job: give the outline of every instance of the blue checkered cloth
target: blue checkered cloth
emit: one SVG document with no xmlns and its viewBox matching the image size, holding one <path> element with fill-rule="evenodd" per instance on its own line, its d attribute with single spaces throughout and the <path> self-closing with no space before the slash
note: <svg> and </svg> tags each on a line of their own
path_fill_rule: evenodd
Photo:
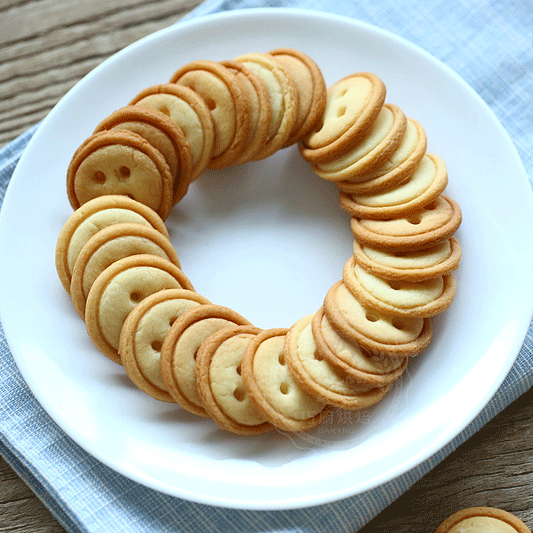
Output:
<svg viewBox="0 0 533 533">
<path fill-rule="evenodd" d="M 0 453 L 69 532 L 198 532 L 290 532 L 351 533 L 361 528 L 503 409 L 533 385 L 533 330 L 531 325 L 515 365 L 491 401 L 475 420 L 449 444 L 422 464 L 398 478 L 370 491 L 335 503 L 303 509 L 278 511 L 250 511 L 230 510 L 202 505 L 161 494 L 125 478 L 100 463 L 69 439 L 50 419 L 33 397 L 16 367 L 3 333 L 0 328 Z M 187 19 L 225 10 L 260 7 L 294 7 L 332 12 L 361 20 L 397 34 L 421 47 L 451 67 L 475 89 L 493 110 L 511 137 L 531 179 L 533 162 L 533 48 L 531 41 L 533 14 L 530 0 L 460 0 L 452 3 L 439 0 L 386 0 L 374 1 L 325 0 L 207 0 L 188 15 Z M 0 203 L 19 157 L 37 126 L 0 150 Z"/>
</svg>

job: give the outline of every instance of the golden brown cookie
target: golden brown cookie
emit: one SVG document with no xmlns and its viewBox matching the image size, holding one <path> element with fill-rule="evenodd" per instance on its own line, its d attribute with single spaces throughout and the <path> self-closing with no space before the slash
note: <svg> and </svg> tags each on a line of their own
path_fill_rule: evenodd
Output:
<svg viewBox="0 0 533 533">
<path fill-rule="evenodd" d="M 454 236 L 430 248 L 408 252 L 388 252 L 362 245 L 354 239 L 353 248 L 355 260 L 362 268 L 375 275 L 388 280 L 422 281 L 447 274 L 458 269 L 462 253 L 460 244 Z"/>
<path fill-rule="evenodd" d="M 236 58 L 234 60 L 242 63 L 255 74 L 261 78 L 266 85 L 269 96 L 272 114 L 271 125 L 268 140 L 255 156 L 254 160 L 266 158 L 284 146 L 290 137 L 297 118 L 299 102 L 298 93 L 295 82 L 282 64 L 274 59 L 271 55 L 263 53 L 249 53 Z"/>
<path fill-rule="evenodd" d="M 226 307 L 211 304 L 201 306 L 183 313 L 172 325 L 163 343 L 161 350 L 161 368 L 163 380 L 169 393 L 178 404 L 189 412 L 205 417 L 209 416 L 204 408 L 196 386 L 196 354 L 202 343 L 212 334 L 228 326 L 241 325 L 251 325 L 249 321 L 234 311 Z"/>
<path fill-rule="evenodd" d="M 326 180 L 336 182 L 344 180 L 355 181 L 363 181 L 367 179 L 366 173 L 378 167 L 387 160 L 392 153 L 398 148 L 406 131 L 407 119 L 400 108 L 392 104 L 385 104 L 363 138 L 353 146 L 351 150 L 328 162 L 316 164 L 313 169 L 316 174 Z"/>
<path fill-rule="evenodd" d="M 73 155 L 67 171 L 67 193 L 71 205 L 75 210 L 88 201 L 99 196 L 114 194 L 126 195 L 146 205 L 158 213 L 164 221 L 172 208 L 173 186 L 174 179 L 167 162 L 161 153 L 138 134 L 127 131 L 102 131 L 91 136 L 83 142 Z"/>
<path fill-rule="evenodd" d="M 90 200 L 78 208 L 67 220 L 61 230 L 56 244 L 55 257 L 56 270 L 63 286 L 67 292 L 70 292 L 71 275 L 74 264 L 83 245 L 99 230 L 110 225 L 120 223 L 138 223 L 152 227 L 169 239 L 168 232 L 164 223 L 157 213 L 143 204 L 122 195 L 106 195 Z"/>
<path fill-rule="evenodd" d="M 355 239 L 364 245 L 393 252 L 400 252 L 417 250 L 432 247 L 443 241 L 452 237 L 459 227 L 462 220 L 462 213 L 459 205 L 456 201 L 449 197 L 441 195 L 435 201 L 416 212 L 404 217 L 387 220 L 378 220 L 360 219 L 352 216 L 351 223 L 351 229 Z"/>
<path fill-rule="evenodd" d="M 322 163 L 333 160 L 353 148 L 365 135 L 377 117 L 384 103 L 386 94 L 386 88 L 384 84 L 374 73 L 360 72 L 347 76 L 328 87 L 326 107 L 322 119 L 312 131 L 301 140 L 300 151 L 305 160 L 313 164 Z"/>
<path fill-rule="evenodd" d="M 142 299 L 129 314 L 123 324 L 119 341 L 119 352 L 120 360 L 130 378 L 137 387 L 158 400 L 169 402 L 175 402 L 166 389 L 161 373 L 160 354 L 164 339 L 174 321 L 185 312 L 201 305 L 210 304 L 209 300 L 193 291 L 185 289 L 166 289 L 155 293 Z"/>
<path fill-rule="evenodd" d="M 324 311 L 333 328 L 343 337 L 349 341 L 357 343 L 359 346 L 372 354 L 393 357 L 411 357 L 417 355 L 430 345 L 432 335 L 432 331 L 430 319 L 390 316 L 364 307 L 353 295 L 342 281 L 333 285 L 328 292 L 324 301 Z"/>
<path fill-rule="evenodd" d="M 95 346 L 105 355 L 115 362 L 120 363 L 120 357 L 118 353 L 121 329 L 128 315 L 136 305 L 149 295 L 165 289 L 185 288 L 189 290 L 193 290 L 192 284 L 179 268 L 167 259 L 151 255 L 136 255 L 123 258 L 115 262 L 100 273 L 92 285 L 88 295 L 85 310 L 85 321 L 88 333 Z"/>
<path fill-rule="evenodd" d="M 447 309 L 453 301 L 456 290 L 456 281 L 452 273 L 419 281 L 387 280 L 368 272 L 355 262 L 353 255 L 345 264 L 343 271 L 343 280 L 347 288 L 364 307 L 390 316 L 428 318 L 436 315 Z"/>
<path fill-rule="evenodd" d="M 172 83 L 166 83 L 148 87 L 141 91 L 131 100 L 130 105 L 139 105 L 155 109 L 167 115 L 181 128 L 190 147 L 192 155 L 192 180 L 197 179 L 202 172 L 206 169 L 212 156 L 215 142 L 215 129 L 208 106 L 200 96 L 190 88 Z"/>
<path fill-rule="evenodd" d="M 241 369 L 242 357 L 250 342 L 261 330 L 252 326 L 241 325 L 225 328 L 209 336 L 201 345 L 197 353 L 196 362 L 196 381 L 197 389 L 203 405 L 209 415 L 221 428 L 238 435 L 259 435 L 273 430 L 273 426 L 267 422 L 264 415 L 250 400 L 241 376 Z"/>
<path fill-rule="evenodd" d="M 314 60 L 306 54 L 296 49 L 284 47 L 272 50 L 268 52 L 281 62 L 295 82 L 298 94 L 299 105 L 297 118 L 290 137 L 284 146 L 292 145 L 308 134 L 311 130 L 322 117 L 325 109 L 327 96 L 327 89 L 322 72 Z"/>
<path fill-rule="evenodd" d="M 264 413 L 271 424 L 280 429 L 288 431 L 299 431 L 313 428 L 321 423 L 328 411 L 324 403 L 309 395 L 292 376 L 286 363 L 284 351 L 287 328 L 275 328 L 261 331 L 250 343 L 242 359 L 242 378 L 248 391 L 251 401 Z"/>
<path fill-rule="evenodd" d="M 391 383 L 400 377 L 407 367 L 408 359 L 404 358 L 371 354 L 361 349 L 357 342 L 350 342 L 337 333 L 330 323 L 322 306 L 315 314 L 312 323 L 312 331 L 319 354 L 331 365 L 350 376 L 356 381 L 376 386 L 382 386 Z"/>
<path fill-rule="evenodd" d="M 236 160 L 243 150 L 249 134 L 251 124 L 249 102 L 234 75 L 221 64 L 214 61 L 204 60 L 197 60 L 182 66 L 171 77 L 170 82 L 188 87 L 195 91 L 206 103 L 211 115 L 215 131 L 215 141 L 211 158 L 208 167 L 214 169 L 229 166 Z"/>
<path fill-rule="evenodd" d="M 389 388 L 388 384 L 378 386 L 356 381 L 353 376 L 345 373 L 330 364 L 317 349 L 311 325 L 314 315 L 309 315 L 297 321 L 287 332 L 284 354 L 287 365 L 295 381 L 311 395 L 323 403 L 345 409 L 354 410 L 366 408 L 380 401 L 385 395 Z"/>
<path fill-rule="evenodd" d="M 490 507 L 472 507 L 456 512 L 445 520 L 437 529 L 435 533 L 531 533 L 530 529 L 522 521 L 512 514 L 504 510 Z"/>
<path fill-rule="evenodd" d="M 139 134 L 158 150 L 165 157 L 174 179 L 173 204 L 175 205 L 186 193 L 192 177 L 192 156 L 190 147 L 181 128 L 169 117 L 160 111 L 146 107 L 133 105 L 129 105 L 115 111 L 99 123 L 94 133 L 107 130 L 127 130 Z"/>
<path fill-rule="evenodd" d="M 232 60 L 225 60 L 220 63 L 235 75 L 235 81 L 240 84 L 244 94 L 248 101 L 250 109 L 250 128 L 247 141 L 244 148 L 239 156 L 232 164 L 235 165 L 242 164 L 252 160 L 257 152 L 262 149 L 269 136 L 272 119 L 272 111 L 267 87 L 263 80 L 249 69 L 242 63 Z"/>
<path fill-rule="evenodd" d="M 70 288 L 70 293 L 74 306 L 81 318 L 85 317 L 85 303 L 90 289 L 95 280 L 102 271 L 114 262 L 124 257 L 139 254 L 149 254 L 159 256 L 169 260 L 180 268 L 179 258 L 169 239 L 153 228 L 139 224 L 127 223 L 111 225 L 100 230 L 91 237 L 82 247 L 74 264 Z"/>
</svg>

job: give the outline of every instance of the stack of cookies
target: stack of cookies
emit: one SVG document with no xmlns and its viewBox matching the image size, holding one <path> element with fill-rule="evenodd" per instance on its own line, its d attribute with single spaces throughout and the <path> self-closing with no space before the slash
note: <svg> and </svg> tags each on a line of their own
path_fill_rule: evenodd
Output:
<svg viewBox="0 0 533 533">
<path fill-rule="evenodd" d="M 196 415 L 213 419 L 222 428 L 238 435 L 257 435 L 276 429 L 301 432 L 320 425 L 336 410 L 356 411 L 378 403 L 407 368 L 408 360 L 429 345 L 432 335 L 430 319 L 451 305 L 456 287 L 452 271 L 457 269 L 462 251 L 454 236 L 462 217 L 455 201 L 442 195 L 447 183 L 447 171 L 440 157 L 427 153 L 424 129 L 394 105 L 385 103 L 385 85 L 376 75 L 361 72 L 347 77 L 327 89 L 321 71 L 312 59 L 297 50 L 282 48 L 266 53 L 250 53 L 225 61 L 198 60 L 180 67 L 166 83 L 145 88 L 126 105 L 100 122 L 91 136 L 75 151 L 67 172 L 67 193 L 74 212 L 62 228 L 56 247 L 56 269 L 96 348 L 111 360 L 121 364 L 135 386 L 157 400 L 173 403 Z M 352 215 L 353 253 L 344 266 L 342 279 L 328 291 L 322 307 L 288 327 L 261 330 L 235 311 L 200 296 L 184 273 L 163 221 L 203 171 L 259 160 L 296 143 L 316 174 L 338 185 L 341 207 Z"/>
</svg>

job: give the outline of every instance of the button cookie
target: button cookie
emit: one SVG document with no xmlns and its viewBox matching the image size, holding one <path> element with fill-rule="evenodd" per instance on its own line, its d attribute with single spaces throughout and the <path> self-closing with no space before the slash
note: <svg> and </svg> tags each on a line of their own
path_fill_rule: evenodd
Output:
<svg viewBox="0 0 533 533">
<path fill-rule="evenodd" d="M 83 246 L 74 264 L 70 288 L 70 294 L 74 305 L 79 315 L 83 318 L 85 314 L 85 303 L 91 286 L 102 271 L 114 262 L 124 257 L 139 254 L 149 254 L 163 257 L 169 260 L 179 268 L 180 264 L 177 254 L 169 239 L 154 229 L 140 224 L 122 223 L 106 227 L 94 234 Z"/>
<path fill-rule="evenodd" d="M 210 417 L 222 428 L 235 434 L 242 435 L 258 435 L 271 431 L 274 427 L 267 422 L 263 414 L 250 400 L 241 376 L 241 369 L 242 357 L 250 342 L 261 330 L 252 326 L 236 326 L 225 328 L 209 336 L 201 345 L 198 351 L 196 361 L 196 381 L 197 389 L 203 405 Z"/>
<path fill-rule="evenodd" d="M 285 146 L 289 146 L 297 142 L 303 137 L 308 134 L 321 118 L 325 110 L 327 95 L 327 89 L 323 75 L 315 61 L 301 51 L 290 48 L 277 48 L 268 53 L 273 56 L 285 67 L 295 82 L 298 94 L 299 105 L 297 119 L 293 127 L 292 133 Z"/>
<path fill-rule="evenodd" d="M 75 152 L 67 170 L 67 194 L 72 207 L 76 209 L 95 197 L 112 194 L 120 194 L 128 196 L 148 206 L 158 213 L 164 221 L 172 208 L 173 182 L 174 180 L 167 162 L 161 153 L 138 134 L 127 131 L 104 131 L 91 135 Z"/>
<path fill-rule="evenodd" d="M 447 309 L 453 301 L 456 289 L 456 282 L 452 273 L 419 281 L 387 280 L 374 275 L 366 271 L 358 265 L 353 256 L 345 264 L 343 271 L 343 280 L 349 290 L 366 308 L 376 310 L 383 314 L 402 317 L 413 317 L 426 318 L 437 315 Z"/>
<path fill-rule="evenodd" d="M 115 111 L 99 123 L 94 133 L 107 130 L 127 130 L 139 134 L 158 150 L 165 157 L 174 180 L 173 205 L 177 204 L 186 193 L 191 180 L 192 164 L 192 156 L 190 147 L 180 127 L 164 113 L 147 107 L 130 105 Z"/>
<path fill-rule="evenodd" d="M 136 95 L 129 105 L 139 105 L 155 109 L 169 116 L 182 130 L 191 149 L 193 166 L 191 179 L 195 180 L 207 167 L 211 158 L 215 142 L 215 131 L 209 108 L 202 98 L 194 91 L 188 87 L 182 86 L 172 83 L 166 83 L 152 86 L 145 89 Z"/>
<path fill-rule="evenodd" d="M 264 81 L 269 95 L 272 113 L 272 118 L 269 137 L 266 143 L 254 158 L 255 160 L 266 158 L 284 146 L 290 137 L 292 130 L 297 118 L 299 102 L 296 84 L 286 69 L 269 54 L 259 53 L 249 53 L 236 58 L 234 60 L 242 63 Z"/>
<path fill-rule="evenodd" d="M 460 244 L 454 236 L 430 248 L 408 252 L 387 252 L 363 245 L 354 240 L 353 247 L 355 261 L 363 268 L 373 274 L 382 278 L 391 280 L 422 281 L 447 274 L 458 269 L 462 254 Z"/>
<path fill-rule="evenodd" d="M 202 97 L 210 111 L 215 130 L 215 141 L 211 158 L 208 167 L 213 169 L 226 167 L 233 163 L 242 151 L 247 140 L 250 128 L 250 105 L 235 77 L 221 64 L 213 61 L 199 60 L 184 65 L 171 76 L 170 82 L 189 87 Z"/>
<path fill-rule="evenodd" d="M 117 195 L 106 195 L 90 200 L 77 209 L 67 220 L 61 230 L 57 241 L 55 253 L 55 262 L 58 275 L 65 290 L 70 293 L 70 284 L 75 261 L 83 245 L 99 230 L 110 225 L 120 223 L 135 223 L 147 225 L 152 227 L 169 239 L 169 234 L 161 218 L 152 210 L 143 204 L 125 196 Z"/>
<path fill-rule="evenodd" d="M 400 252 L 431 247 L 453 236 L 461 224 L 462 216 L 460 208 L 457 202 L 451 198 L 441 195 L 435 201 L 418 211 L 404 217 L 387 220 L 380 220 L 360 219 L 352 216 L 351 223 L 351 230 L 355 239 L 362 244 L 381 249 L 385 249 L 391 252 Z"/>
<path fill-rule="evenodd" d="M 378 387 L 364 383 L 358 382 L 350 375 L 341 372 L 322 357 L 317 348 L 313 334 L 311 325 L 314 315 L 308 315 L 295 323 L 289 330 L 287 334 L 284 353 L 287 365 L 294 379 L 311 395 L 326 404 L 351 410 L 366 408 L 380 401 L 385 395 L 389 388 L 389 384 Z"/>
<path fill-rule="evenodd" d="M 531 533 L 530 529 L 522 521 L 512 514 L 506 511 L 500 509 L 488 507 L 472 507 L 456 512 L 445 520 L 437 529 L 435 533 Z"/>
<path fill-rule="evenodd" d="M 408 117 L 405 132 L 397 149 L 379 166 L 375 169 L 369 170 L 352 181 L 348 179 L 335 182 L 336 186 L 344 192 L 354 194 L 369 194 L 387 190 L 400 184 L 415 170 L 427 150 L 427 139 L 425 131 L 419 123 Z"/>
<path fill-rule="evenodd" d="M 118 260 L 105 269 L 96 279 L 92 285 L 88 295 L 85 311 L 85 321 L 88 334 L 95 345 L 102 353 L 115 362 L 120 363 L 120 357 L 118 352 L 121 330 L 127 316 L 142 299 L 161 290 L 179 288 L 193 289 L 192 284 L 179 268 L 168 260 L 157 256 L 149 255 L 135 255 Z"/>
<path fill-rule="evenodd" d="M 417 355 L 431 343 L 432 331 L 430 319 L 390 316 L 363 307 L 348 289 L 342 280 L 333 285 L 328 292 L 324 301 L 324 311 L 330 323 L 338 333 L 349 341 L 357 343 L 364 349 L 373 354 L 391 356 L 408 357 Z"/>
<path fill-rule="evenodd" d="M 215 305 L 204 305 L 183 313 L 173 324 L 164 340 L 161 350 L 161 369 L 163 379 L 168 391 L 177 403 L 186 410 L 200 416 L 209 417 L 204 408 L 196 386 L 196 354 L 202 343 L 212 334 L 228 326 L 241 325 L 251 325 L 249 321 L 234 311 L 226 307 Z"/>
<path fill-rule="evenodd" d="M 340 207 L 353 216 L 369 219 L 385 219 L 401 217 L 411 213 L 433 202 L 444 190 L 448 183 L 448 177 L 446 167 L 441 158 L 433 154 L 425 154 L 418 166 L 408 179 L 396 187 L 387 191 L 364 195 L 351 195 L 340 192 Z"/>
<path fill-rule="evenodd" d="M 247 140 L 243 149 L 238 157 L 233 161 L 232 165 L 237 165 L 245 163 L 252 160 L 257 152 L 264 146 L 269 136 L 272 119 L 272 113 L 269 96 L 266 85 L 260 77 L 255 74 L 243 64 L 237 61 L 231 60 L 220 61 L 222 65 L 235 76 L 235 81 L 240 84 L 250 108 L 250 128 Z"/>
<path fill-rule="evenodd" d="M 407 120 L 401 109 L 392 104 L 384 104 L 375 120 L 364 137 L 350 150 L 329 162 L 323 163 L 317 163 L 312 169 L 319 177 L 335 182 L 344 180 L 355 181 L 368 179 L 365 173 L 377 167 L 387 160 L 390 155 L 399 147 L 406 130 Z"/>
<path fill-rule="evenodd" d="M 299 431 L 313 428 L 321 423 L 328 411 L 324 403 L 309 395 L 292 376 L 285 361 L 285 339 L 288 329 L 282 328 L 275 328 L 262 331 L 250 343 L 242 358 L 242 377 L 252 401 L 259 409 L 263 411 L 271 424 L 280 429 L 288 431 Z"/>
<path fill-rule="evenodd" d="M 130 378 L 137 387 L 158 400 L 169 402 L 175 402 L 167 390 L 161 374 L 160 354 L 164 339 L 175 320 L 185 312 L 198 306 L 210 304 L 209 300 L 193 291 L 185 289 L 165 289 L 146 297 L 139 302 L 128 315 L 122 327 L 119 340 L 119 351 L 120 360 Z"/>
<path fill-rule="evenodd" d="M 325 359 L 334 367 L 346 373 L 356 381 L 376 386 L 381 386 L 391 383 L 400 377 L 407 367 L 408 359 L 404 358 L 369 354 L 361 349 L 357 343 L 348 341 L 335 331 L 321 307 L 315 314 L 312 323 L 312 330 L 318 352 Z"/>
<path fill-rule="evenodd" d="M 385 101 L 386 91 L 384 83 L 374 74 L 365 72 L 350 75 L 338 81 L 328 88 L 326 106 L 322 120 L 314 130 L 302 139 L 300 151 L 305 160 L 313 164 L 330 161 L 350 150 L 366 133 L 377 117 Z"/>
</svg>

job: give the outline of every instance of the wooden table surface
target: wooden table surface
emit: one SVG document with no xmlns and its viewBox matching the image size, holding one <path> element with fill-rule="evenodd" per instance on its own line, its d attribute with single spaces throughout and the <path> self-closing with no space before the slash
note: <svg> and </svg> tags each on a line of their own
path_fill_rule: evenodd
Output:
<svg viewBox="0 0 533 533">
<path fill-rule="evenodd" d="M 112 2 L 100 0 L 0 0 L 0 147 L 15 138 L 44 117 L 65 93 L 83 76 L 112 54 L 140 38 L 175 22 L 198 4 L 200 0 L 116 0 Z M 451 513 L 469 506 L 491 506 L 509 510 L 533 529 L 533 391 L 530 391 L 509 407 L 420 481 L 363 529 L 362 533 L 383 532 L 430 533 Z M 64 531 L 29 488 L 17 476 L 4 461 L 0 459 L 0 532 L 51 533 Z"/>
</svg>

